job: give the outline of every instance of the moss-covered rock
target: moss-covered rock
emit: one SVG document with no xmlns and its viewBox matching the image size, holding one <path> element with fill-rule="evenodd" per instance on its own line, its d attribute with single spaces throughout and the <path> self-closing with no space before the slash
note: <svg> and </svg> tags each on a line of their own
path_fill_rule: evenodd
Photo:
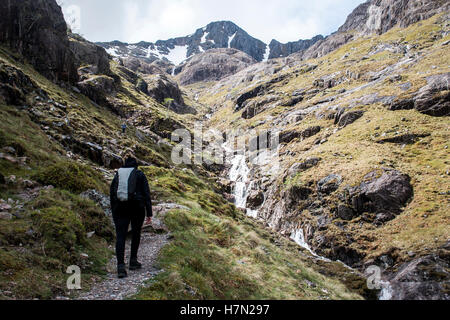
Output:
<svg viewBox="0 0 450 320">
<path fill-rule="evenodd" d="M 38 173 L 35 174 L 33 178 L 40 183 L 47 185 L 51 185 L 58 188 L 78 193 L 91 189 L 97 189 L 104 190 L 105 186 L 103 182 L 100 174 L 96 172 L 90 167 L 73 162 L 60 162 L 41 169 Z"/>
</svg>

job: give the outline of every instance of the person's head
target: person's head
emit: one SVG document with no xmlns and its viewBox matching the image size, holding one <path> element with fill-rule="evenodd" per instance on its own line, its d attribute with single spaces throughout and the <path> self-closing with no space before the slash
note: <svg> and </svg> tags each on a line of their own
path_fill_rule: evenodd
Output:
<svg viewBox="0 0 450 320">
<path fill-rule="evenodd" d="M 124 156 L 123 159 L 125 168 L 126 167 L 138 167 L 137 159 L 136 158 L 133 153 L 134 152 L 128 151 L 127 151 Z"/>
</svg>

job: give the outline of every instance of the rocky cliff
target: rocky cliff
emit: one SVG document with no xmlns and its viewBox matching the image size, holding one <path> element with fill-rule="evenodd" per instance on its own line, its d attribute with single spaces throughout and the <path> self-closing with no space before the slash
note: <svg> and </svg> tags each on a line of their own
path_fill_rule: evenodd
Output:
<svg viewBox="0 0 450 320">
<path fill-rule="evenodd" d="M 373 33 L 382 34 L 397 26 L 403 28 L 439 13 L 449 11 L 450 5 L 447 1 L 435 0 L 369 0 L 356 8 L 348 17 L 344 25 L 339 28 L 337 32 L 318 42 L 299 55 L 306 59 L 320 57 L 359 37 Z"/>
<path fill-rule="evenodd" d="M 319 35 L 307 40 L 300 40 L 293 42 L 289 42 L 284 44 L 277 41 L 277 40 L 273 39 L 269 45 L 270 51 L 269 59 L 284 57 L 288 56 L 288 55 L 308 49 L 318 41 L 324 39 L 323 35 Z"/>
<path fill-rule="evenodd" d="M 29 61 L 36 69 L 47 77 L 55 81 L 76 82 L 78 78 L 73 55 L 69 48 L 69 41 L 67 35 L 67 26 L 61 8 L 57 5 L 55 1 L 49 0 L 26 1 L 22 0 L 12 0 L 10 1 L 1 1 L 0 6 L 0 42 L 8 46 L 19 53 Z"/>
</svg>

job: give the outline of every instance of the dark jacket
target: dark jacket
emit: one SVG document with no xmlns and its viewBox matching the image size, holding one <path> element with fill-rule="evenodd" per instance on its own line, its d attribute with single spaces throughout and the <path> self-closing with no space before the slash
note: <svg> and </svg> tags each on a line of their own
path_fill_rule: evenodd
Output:
<svg viewBox="0 0 450 320">
<path fill-rule="evenodd" d="M 153 217 L 152 205 L 149 186 L 148 181 L 145 175 L 142 171 L 138 170 L 136 172 L 136 193 L 135 204 L 142 208 L 146 208 L 147 217 Z M 117 210 L 119 202 L 117 197 L 118 181 L 118 174 L 116 174 L 112 182 L 110 189 L 110 195 L 111 207 L 114 215 Z M 137 168 L 138 166 L 136 160 L 132 159 L 127 160 L 123 168 Z"/>
</svg>

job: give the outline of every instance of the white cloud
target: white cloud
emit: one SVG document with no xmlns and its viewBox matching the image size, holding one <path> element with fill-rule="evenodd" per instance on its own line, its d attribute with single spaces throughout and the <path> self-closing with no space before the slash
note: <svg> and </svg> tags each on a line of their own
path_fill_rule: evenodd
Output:
<svg viewBox="0 0 450 320">
<path fill-rule="evenodd" d="M 364 0 L 264 0 L 229 0 L 225 1 L 213 0 L 93 0 L 65 0 L 65 6 L 76 4 L 80 6 L 83 22 L 80 32 L 91 41 L 105 41 L 118 40 L 129 42 L 147 41 L 151 42 L 191 34 L 197 29 L 213 21 L 224 20 L 231 20 L 253 36 L 267 43 L 274 38 L 282 42 L 310 38 L 318 34 L 326 35 L 334 31 L 345 22 L 347 15 Z"/>
</svg>

